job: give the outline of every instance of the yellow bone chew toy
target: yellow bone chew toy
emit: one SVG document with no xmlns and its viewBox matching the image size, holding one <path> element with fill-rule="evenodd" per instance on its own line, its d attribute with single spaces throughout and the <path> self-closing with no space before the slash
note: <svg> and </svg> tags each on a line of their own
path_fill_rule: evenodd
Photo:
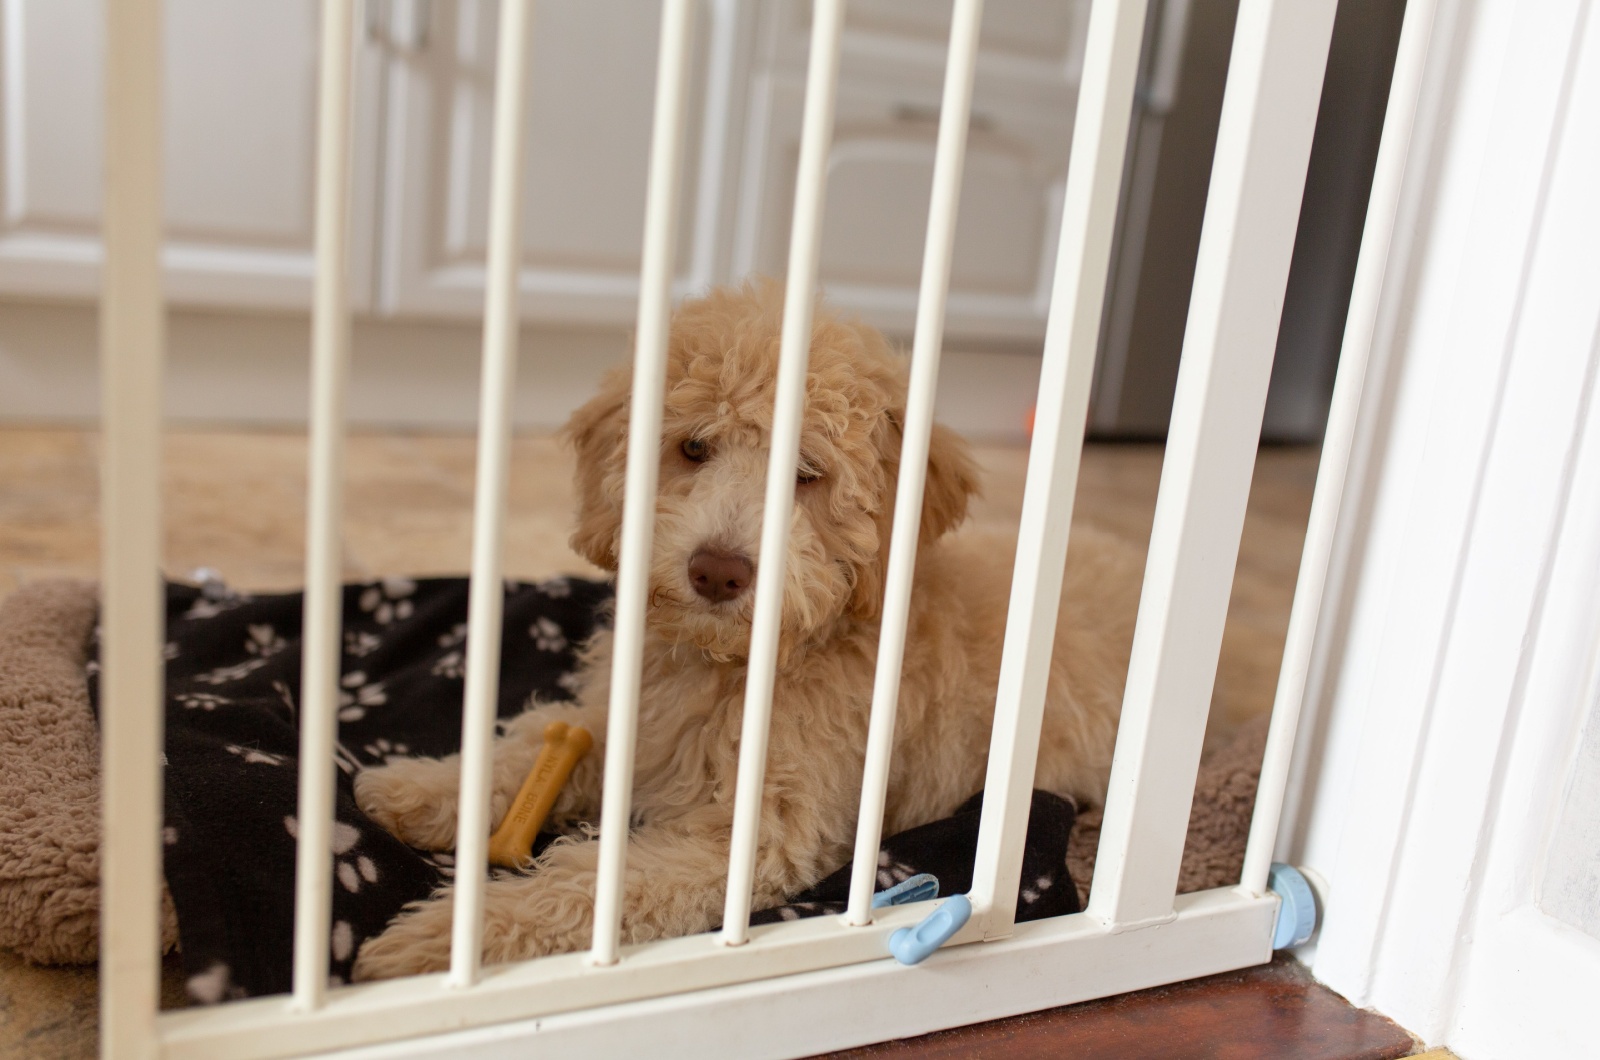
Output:
<svg viewBox="0 0 1600 1060">
<path fill-rule="evenodd" d="M 593 740 L 588 730 L 558 721 L 549 723 L 544 731 L 544 741 L 536 760 L 502 821 L 490 839 L 488 857 L 490 864 L 513 868 L 521 867 L 531 853 L 534 837 L 546 819 L 560 792 L 578 761 L 592 748 Z"/>
</svg>

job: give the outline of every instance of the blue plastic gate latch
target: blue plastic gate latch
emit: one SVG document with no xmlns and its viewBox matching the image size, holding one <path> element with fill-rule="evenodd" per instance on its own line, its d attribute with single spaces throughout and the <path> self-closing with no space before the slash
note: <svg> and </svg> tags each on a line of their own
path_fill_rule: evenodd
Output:
<svg viewBox="0 0 1600 1060">
<path fill-rule="evenodd" d="M 891 954 L 903 965 L 915 965 L 924 960 L 959 931 L 970 919 L 972 908 L 967 895 L 954 895 L 942 903 L 914 927 L 902 928 L 891 934 L 888 945 Z"/>
<path fill-rule="evenodd" d="M 908 904 L 938 897 L 939 883 L 934 874 L 922 873 L 910 877 L 896 885 L 874 894 L 871 901 L 871 907 L 875 909 L 895 905 Z"/>
<path fill-rule="evenodd" d="M 1273 946 L 1274 950 L 1301 945 L 1310 939 L 1316 927 L 1317 914 L 1314 894 L 1304 875 L 1297 869 L 1284 863 L 1273 863 L 1269 869 L 1268 888 L 1281 899 L 1273 934 Z"/>
</svg>

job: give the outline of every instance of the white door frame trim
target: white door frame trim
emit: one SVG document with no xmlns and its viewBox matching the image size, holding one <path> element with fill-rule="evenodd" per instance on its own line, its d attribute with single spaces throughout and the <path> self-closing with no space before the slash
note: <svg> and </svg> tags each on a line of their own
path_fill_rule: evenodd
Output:
<svg viewBox="0 0 1600 1060">
<path fill-rule="evenodd" d="M 1572 524 L 1589 506 L 1578 454 L 1594 447 L 1590 396 L 1600 358 L 1595 329 L 1600 326 L 1600 211 L 1589 188 L 1600 179 L 1592 136 L 1600 63 L 1600 19 L 1591 0 L 1460 0 L 1442 5 L 1418 135 L 1427 160 L 1416 165 L 1400 224 L 1414 242 L 1391 259 L 1377 344 L 1389 363 L 1373 374 L 1365 416 L 1366 476 L 1351 493 L 1336 584 L 1325 618 L 1321 675 L 1313 674 L 1297 786 L 1279 852 L 1327 879 L 1326 918 L 1320 938 L 1303 952 L 1319 977 L 1359 1004 L 1374 1006 L 1433 1044 L 1499 1041 L 1495 1027 L 1528 1023 L 1527 1012 L 1483 987 L 1508 958 L 1499 924 L 1532 938 L 1535 848 L 1548 831 L 1530 811 L 1533 794 L 1521 746 L 1540 743 L 1546 768 L 1588 701 L 1532 699 L 1535 690 L 1580 684 L 1593 666 L 1594 639 L 1572 635 L 1578 619 L 1558 570 L 1592 569 L 1600 550 L 1600 526 Z M 1507 842 L 1528 862 L 1510 891 L 1500 869 Z M 1582 951 L 1588 937 L 1557 924 L 1544 933 Z M 1573 1006 L 1550 1033 L 1573 1035 L 1584 1008 Z"/>
</svg>

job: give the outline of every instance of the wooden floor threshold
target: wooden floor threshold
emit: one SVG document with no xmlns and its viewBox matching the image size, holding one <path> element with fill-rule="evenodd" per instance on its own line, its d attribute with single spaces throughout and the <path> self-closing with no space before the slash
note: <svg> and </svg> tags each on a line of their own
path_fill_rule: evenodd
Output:
<svg viewBox="0 0 1600 1060">
<path fill-rule="evenodd" d="M 1411 1035 L 1387 1018 L 1356 1008 L 1314 980 L 1301 964 L 1281 956 L 1268 965 L 1124 995 L 831 1054 L 831 1060 L 862 1060 L 908 1056 L 936 1060 L 1053 1060 L 1140 1060 L 1386 1060 L 1417 1055 L 1421 1050 Z M 1450 1060 L 1446 1051 L 1424 1053 L 1431 1060 Z"/>
</svg>

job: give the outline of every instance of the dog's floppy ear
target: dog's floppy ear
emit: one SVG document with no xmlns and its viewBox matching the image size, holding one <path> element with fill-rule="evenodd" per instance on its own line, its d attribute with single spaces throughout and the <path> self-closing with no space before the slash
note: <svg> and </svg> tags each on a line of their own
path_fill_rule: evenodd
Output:
<svg viewBox="0 0 1600 1060">
<path fill-rule="evenodd" d="M 967 516 L 969 499 L 979 492 L 979 475 L 966 442 L 960 435 L 936 423 L 931 430 L 927 474 L 925 480 L 919 546 L 932 541 L 958 526 Z M 878 557 L 876 563 L 858 566 L 851 605 L 851 614 L 860 619 L 874 619 L 881 611 L 881 593 L 886 574 L 893 515 L 892 493 L 899 468 L 898 456 L 902 439 L 903 410 L 895 409 L 883 417 L 892 440 L 886 465 L 891 496 L 877 513 Z"/>
<path fill-rule="evenodd" d="M 577 523 L 569 542 L 573 548 L 600 568 L 613 571 L 617 568 L 616 552 L 621 525 L 621 491 L 624 474 L 627 433 L 627 415 L 631 376 L 625 367 L 607 373 L 596 396 L 573 413 L 563 432 L 576 452 L 575 484 L 578 495 Z"/>
<path fill-rule="evenodd" d="M 979 492 L 979 474 L 966 441 L 957 433 L 939 424 L 933 424 L 930 440 L 928 464 L 923 501 L 921 541 L 931 541 L 960 525 L 967 517 L 969 499 Z"/>
</svg>

